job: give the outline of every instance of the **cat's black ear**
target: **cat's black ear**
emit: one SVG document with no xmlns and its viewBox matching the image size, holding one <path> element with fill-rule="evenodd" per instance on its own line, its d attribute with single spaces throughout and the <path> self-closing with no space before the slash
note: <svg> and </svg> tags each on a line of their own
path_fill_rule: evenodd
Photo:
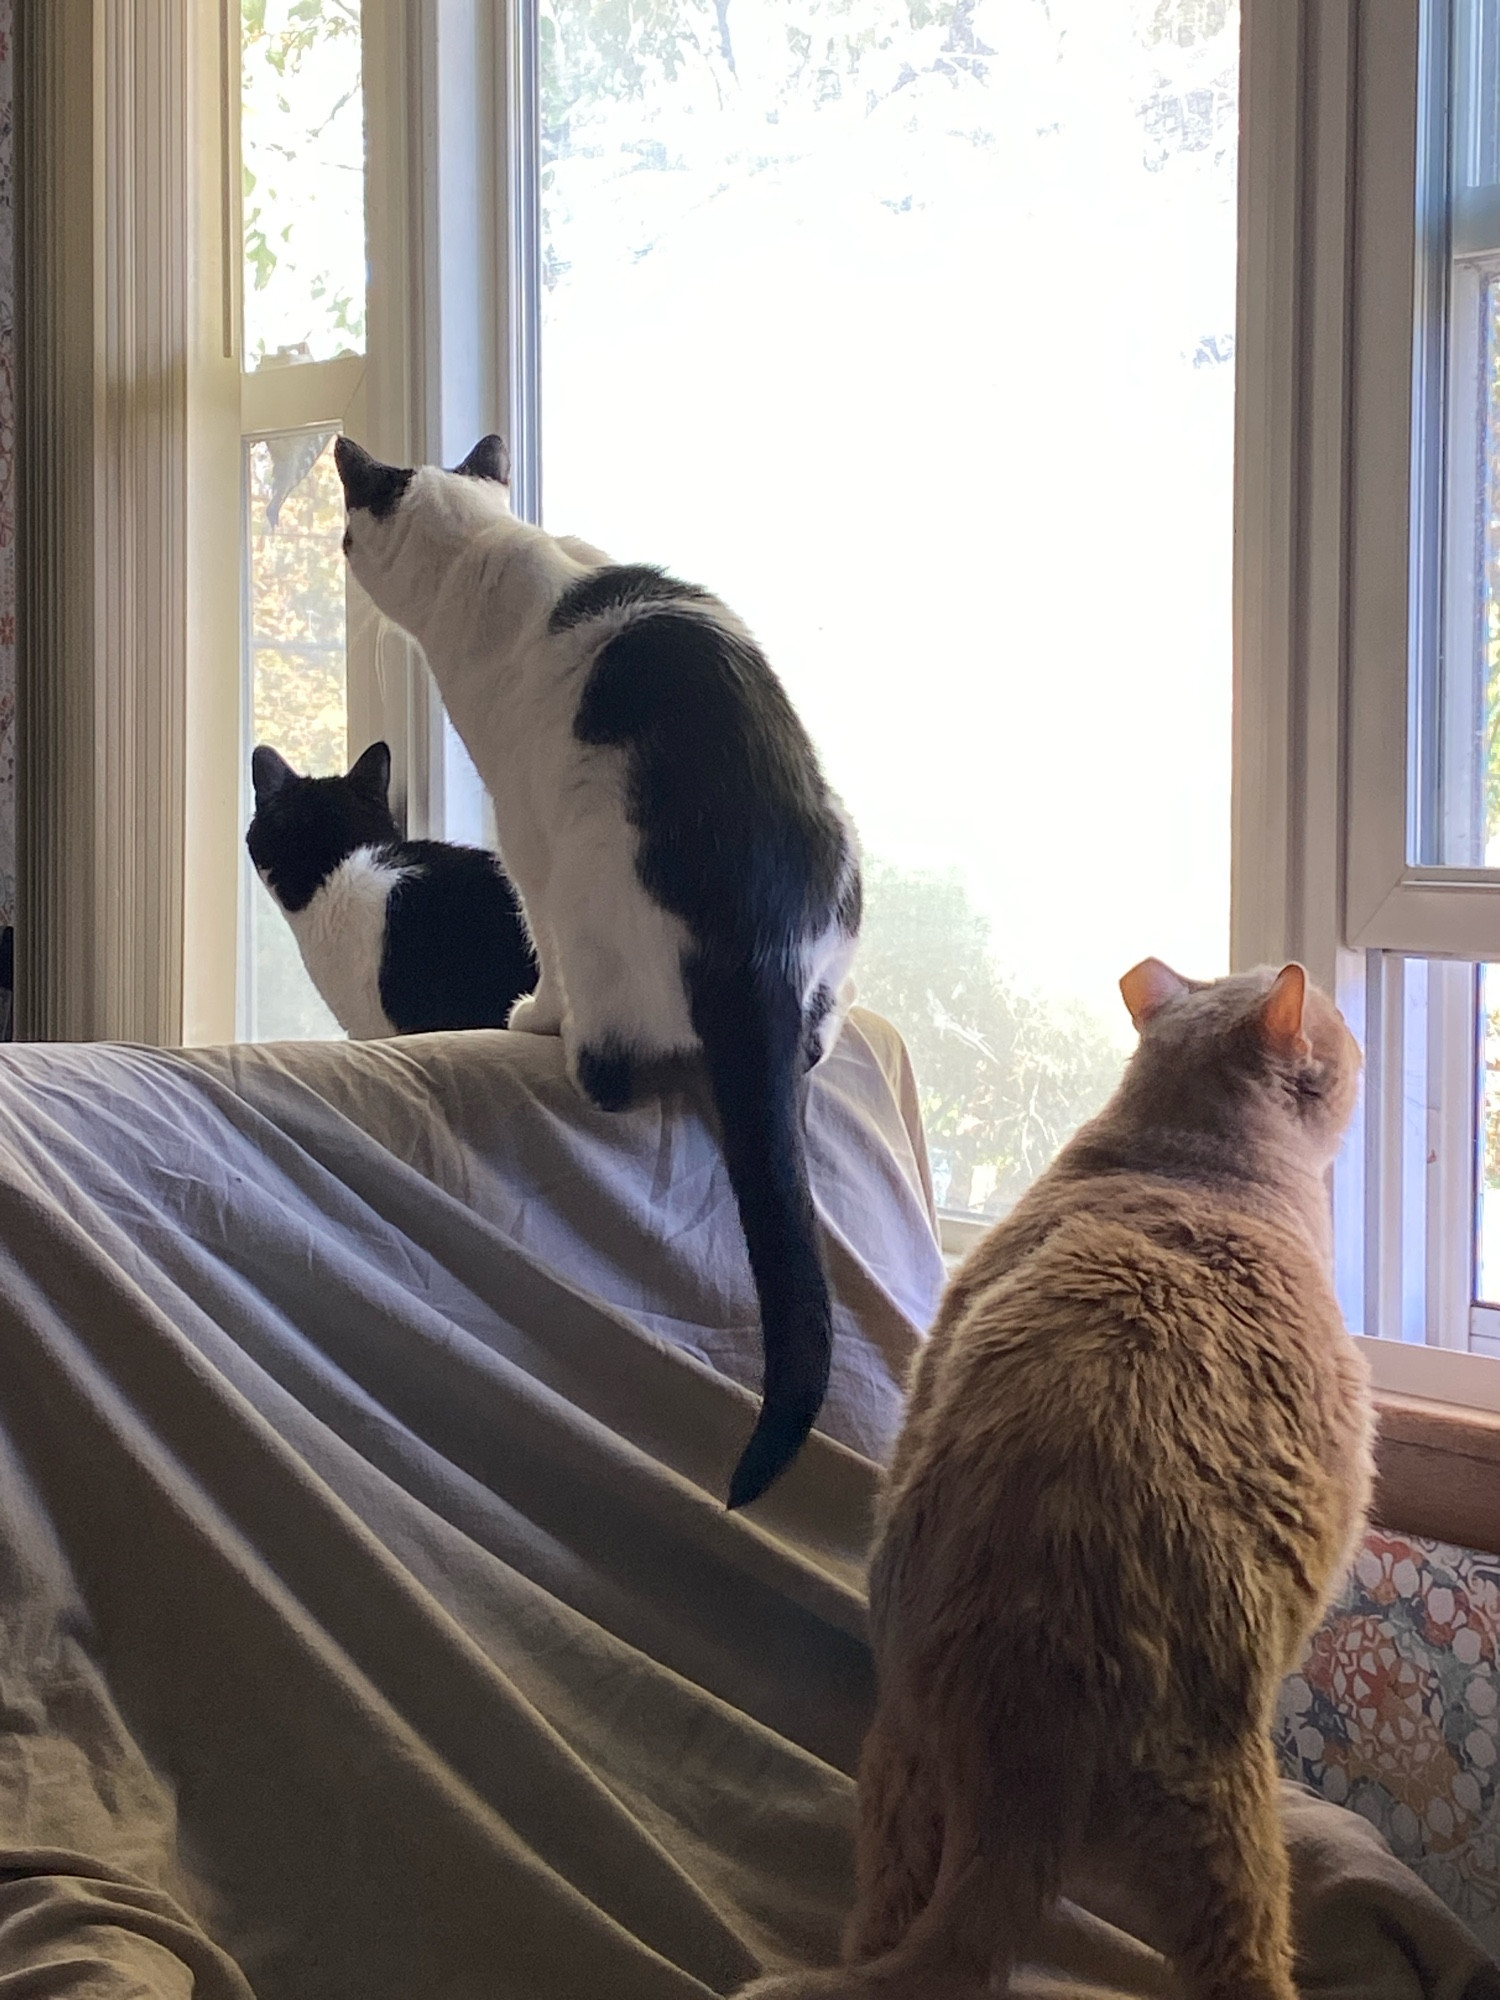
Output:
<svg viewBox="0 0 1500 2000">
<path fill-rule="evenodd" d="M 335 460 L 343 484 L 348 510 L 365 509 L 377 518 L 383 518 L 393 511 L 412 480 L 413 470 L 383 464 L 351 438 L 341 435 L 335 441 Z"/>
<path fill-rule="evenodd" d="M 377 741 L 365 750 L 349 771 L 347 781 L 383 806 L 387 804 L 391 769 L 391 755 L 388 745 L 383 741 Z"/>
<path fill-rule="evenodd" d="M 1170 1001 L 1192 990 L 1192 984 L 1158 959 L 1148 958 L 1132 968 L 1119 980 L 1120 989 L 1135 1026 L 1139 1030 Z"/>
<path fill-rule="evenodd" d="M 258 745 L 252 752 L 252 778 L 255 801 L 257 809 L 297 777 L 297 773 L 275 749 L 267 745 Z"/>
<path fill-rule="evenodd" d="M 508 486 L 511 475 L 511 459 L 509 449 L 504 439 L 496 434 L 489 434 L 479 440 L 465 459 L 455 470 L 460 475 L 487 480 Z"/>
</svg>

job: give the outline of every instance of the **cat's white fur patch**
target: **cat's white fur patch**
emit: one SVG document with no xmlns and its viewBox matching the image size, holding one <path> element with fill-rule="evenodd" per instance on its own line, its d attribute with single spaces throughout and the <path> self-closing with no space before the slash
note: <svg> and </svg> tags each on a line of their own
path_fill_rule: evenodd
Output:
<svg viewBox="0 0 1500 2000">
<path fill-rule="evenodd" d="M 341 862 L 300 912 L 285 912 L 310 977 L 339 1023 L 353 1039 L 385 1038 L 399 1033 L 380 1004 L 379 979 L 385 936 L 387 903 L 392 889 L 411 871 L 378 859 L 378 849 L 359 848 Z"/>
<path fill-rule="evenodd" d="M 616 632 L 660 609 L 649 601 L 615 605 L 574 631 L 553 632 L 548 618 L 563 589 L 609 559 L 590 543 L 555 539 L 513 517 L 503 489 L 487 481 L 452 478 L 426 467 L 415 472 L 407 498 L 389 519 L 351 515 L 350 567 L 384 613 L 418 637 L 438 679 L 446 707 L 493 798 L 504 864 L 522 899 L 542 970 L 537 994 L 518 1004 L 511 1025 L 532 1032 L 561 1032 L 570 1053 L 614 1041 L 641 1055 L 669 1055 L 698 1047 L 681 975 L 687 928 L 646 893 L 636 868 L 637 835 L 628 818 L 626 750 L 582 744 L 572 732 L 582 688 L 604 643 Z M 824 1054 L 835 1040 L 851 996 L 848 975 L 855 944 L 833 925 L 820 937 L 803 941 L 794 970 L 805 1006 L 824 984 L 836 1003 L 818 1037 Z M 735 614 L 719 606 L 707 619 L 744 633 Z"/>
</svg>

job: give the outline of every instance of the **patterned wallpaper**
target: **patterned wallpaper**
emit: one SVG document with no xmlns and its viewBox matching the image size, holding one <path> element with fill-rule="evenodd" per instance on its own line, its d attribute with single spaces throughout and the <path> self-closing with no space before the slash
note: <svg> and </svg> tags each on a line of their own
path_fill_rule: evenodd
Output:
<svg viewBox="0 0 1500 2000">
<path fill-rule="evenodd" d="M 1405 1862 L 1468 1923 L 1493 1957 L 1500 1952 L 1500 1558 L 1376 1530 L 1368 1538 L 1343 1595 L 1282 1691 L 1276 1734 L 1285 1771 L 1371 1820 Z"/>
</svg>

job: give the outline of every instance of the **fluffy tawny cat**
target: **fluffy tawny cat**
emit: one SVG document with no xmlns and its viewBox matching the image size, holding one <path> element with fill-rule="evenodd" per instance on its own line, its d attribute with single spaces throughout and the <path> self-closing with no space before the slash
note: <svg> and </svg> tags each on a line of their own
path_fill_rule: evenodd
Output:
<svg viewBox="0 0 1500 2000">
<path fill-rule="evenodd" d="M 486 437 L 457 470 L 384 466 L 347 438 L 335 447 L 349 512 L 345 546 L 353 572 L 379 609 L 420 641 L 455 726 L 494 798 L 502 860 L 523 904 L 540 969 L 536 990 L 512 1011 L 511 1028 L 562 1036 L 573 1078 L 605 1110 L 626 1105 L 643 1066 L 700 1050 L 710 1082 L 761 1310 L 765 1373 L 762 1412 L 730 1483 L 731 1506 L 755 1499 L 795 1456 L 818 1414 L 829 1377 L 833 1322 L 807 1174 L 801 1112 L 802 1073 L 833 1045 L 848 998 L 845 983 L 860 919 L 860 875 L 853 833 L 777 676 L 745 626 L 715 597 L 651 567 L 616 565 L 587 544 L 555 538 L 511 514 L 505 443 Z"/>
<path fill-rule="evenodd" d="M 884 1504 L 870 1584 L 880 1700 L 860 1772 L 857 1906 L 845 1937 L 845 1967 L 759 1981 L 754 1995 L 966 2000 L 1029 1953 L 1047 1904 L 1062 1890 L 1094 1888 L 1170 1959 L 1190 2000 L 1294 2000 L 1286 1863 L 1269 1732 L 1273 1701 L 1349 1561 L 1364 1521 L 1371 1476 L 1371 1420 L 1364 1366 L 1342 1324 L 1332 1288 L 1325 1176 L 1355 1102 L 1359 1053 L 1338 1011 L 1297 965 L 1198 985 L 1148 959 L 1121 982 L 1142 1039 L 1115 1097 L 971 1256 L 952 1284 L 916 1377 Z"/>
</svg>

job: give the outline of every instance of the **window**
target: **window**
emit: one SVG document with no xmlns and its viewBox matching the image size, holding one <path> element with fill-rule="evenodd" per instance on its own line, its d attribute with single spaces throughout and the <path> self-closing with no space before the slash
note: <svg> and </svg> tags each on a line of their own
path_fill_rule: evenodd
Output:
<svg viewBox="0 0 1500 2000">
<path fill-rule="evenodd" d="M 303 730 L 309 759 L 391 740 L 412 830 L 483 837 L 484 798 L 401 641 L 315 579 L 332 493 L 325 441 L 346 423 L 389 459 L 454 461 L 487 428 L 511 438 L 523 511 L 714 585 L 760 630 L 864 830 L 873 886 L 864 983 L 914 1043 L 948 1207 L 994 1214 L 1109 1083 L 1128 1040 L 1113 981 L 1131 958 L 1153 950 L 1195 971 L 1297 955 L 1338 992 L 1368 1046 L 1366 1111 L 1336 1176 L 1341 1296 L 1390 1383 L 1500 1407 L 1500 781 L 1500 451 L 1500 0 L 881 0 L 682 0 L 608 7 L 600 0 L 224 0 L 222 50 L 197 0 L 167 0 L 147 17 L 106 9 L 104 44 L 47 8 L 27 15 L 28 102 L 62 108 L 24 136 L 22 300 L 64 302 L 22 324 L 31 378 L 56 435 L 30 440 L 22 600 L 36 611 L 23 684 L 41 771 L 23 822 L 21 1031 L 224 1038 L 243 1025 L 271 1023 L 273 978 L 251 979 L 242 842 L 252 736 Z M 276 53 L 276 134 L 242 69 Z M 139 247 L 133 286 L 92 289 L 121 245 Z"/>
<path fill-rule="evenodd" d="M 1383 151 L 1405 178 L 1412 224 L 1404 276 L 1410 341 L 1375 336 L 1354 362 L 1355 468 L 1353 483 L 1348 938 L 1362 953 L 1355 976 L 1369 1068 L 1363 1133 L 1344 1164 L 1345 1308 L 1353 1323 L 1383 1340 L 1457 1351 L 1443 1366 L 1468 1400 L 1498 1401 L 1489 1367 L 1474 1374 L 1468 1356 L 1500 1357 L 1500 992 L 1491 958 L 1500 958 L 1500 220 L 1500 9 L 1493 0 L 1427 0 L 1391 33 L 1371 33 L 1363 70 L 1370 97 L 1408 93 L 1409 110 Z M 1368 327 L 1399 298 L 1402 232 L 1355 296 L 1355 312 Z M 1409 388 L 1376 416 L 1373 401 L 1404 363 Z"/>
<path fill-rule="evenodd" d="M 960 1215 L 1001 1213 L 1112 1087 L 1133 1038 L 1117 978 L 1148 953 L 1209 976 L 1228 966 L 1238 6 L 1215 0 L 1098 7 L 1092 0 L 964 0 L 962 4 L 672 6 L 631 20 L 590 0 L 542 0 L 540 15 L 540 500 L 543 521 L 631 559 L 659 560 L 718 591 L 758 632 L 860 828 L 867 863 L 860 997 L 898 1022 L 916 1062 L 940 1202 Z"/>
<path fill-rule="evenodd" d="M 239 144 L 243 247 L 239 292 L 244 533 L 243 773 L 254 743 L 269 742 L 303 773 L 325 774 L 346 769 L 350 750 L 345 578 L 341 549 L 342 495 L 330 448 L 338 429 L 363 432 L 366 329 L 365 150 L 361 0 L 241 0 Z M 250 1039 L 334 1035 L 340 1031 L 307 977 L 290 930 L 244 856 L 239 1030 Z"/>
</svg>

